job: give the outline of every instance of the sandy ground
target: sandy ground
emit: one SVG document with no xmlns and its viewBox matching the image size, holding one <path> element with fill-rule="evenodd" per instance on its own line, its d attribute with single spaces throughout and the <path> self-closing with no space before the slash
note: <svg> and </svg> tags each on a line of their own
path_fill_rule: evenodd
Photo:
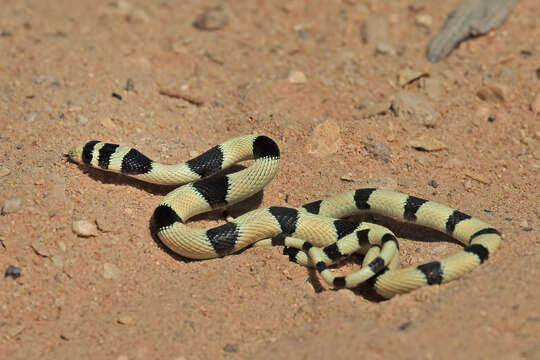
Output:
<svg viewBox="0 0 540 360">
<path fill-rule="evenodd" d="M 22 272 L 21 278 L 3 277 L 0 281 L 0 359 L 268 359 L 389 358 L 412 359 L 540 359 L 539 201 L 540 117 L 530 106 L 540 89 L 540 10 L 537 0 L 521 0 L 503 27 L 465 43 L 439 64 L 429 64 L 424 57 L 426 46 L 457 1 L 285 1 L 229 1 L 194 27 L 197 16 L 221 3 L 214 1 L 3 1 L 0 10 L 0 201 L 5 210 L 0 219 L 0 270 L 15 266 Z M 171 163 L 184 161 L 228 138 L 247 133 L 263 133 L 277 140 L 283 153 L 279 174 L 261 195 L 232 210 L 232 214 L 259 206 L 278 205 L 296 206 L 343 191 L 372 185 L 387 187 L 450 205 L 489 222 L 506 237 L 499 251 L 484 264 L 458 281 L 381 301 L 368 286 L 334 292 L 318 282 L 316 275 L 282 256 L 280 248 L 256 248 L 215 260 L 188 262 L 171 255 L 153 239 L 148 225 L 153 209 L 169 188 L 148 185 L 114 174 L 81 168 L 62 157 L 72 145 L 94 139 L 134 146 L 155 160 Z M 426 262 L 456 252 L 461 248 L 439 233 L 377 217 L 399 234 L 404 265 Z M 389 111 L 389 105 L 403 90 L 420 102 L 420 109 Z M 97 236 L 83 238 L 73 233 L 71 224 L 80 219 L 100 225 Z M 421 151 L 410 145 L 422 135 L 440 142 L 438 151 Z M 362 35 L 362 24 L 373 15 L 384 15 L 386 26 Z M 209 226 L 224 221 L 221 213 L 201 217 L 194 226 Z M 425 75 L 407 84 L 406 68 Z M 373 38 L 381 35 L 386 43 L 376 54 Z M 351 262 L 343 267 L 345 271 L 358 267 Z"/>
</svg>

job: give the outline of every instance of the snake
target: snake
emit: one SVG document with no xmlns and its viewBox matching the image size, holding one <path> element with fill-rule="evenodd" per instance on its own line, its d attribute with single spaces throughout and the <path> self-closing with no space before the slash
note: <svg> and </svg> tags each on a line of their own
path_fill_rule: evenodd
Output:
<svg viewBox="0 0 540 360">
<path fill-rule="evenodd" d="M 321 278 L 333 288 L 353 288 L 364 282 L 370 283 L 381 297 L 387 298 L 406 293 L 427 285 L 442 284 L 460 278 L 488 259 L 498 248 L 502 240 L 501 233 L 483 221 L 440 203 L 382 188 L 364 188 L 348 191 L 295 208 L 276 206 L 254 209 L 235 218 L 228 218 L 224 224 L 204 229 L 187 226 L 188 220 L 196 215 L 235 204 L 261 191 L 276 175 L 280 158 L 280 150 L 275 141 L 264 135 L 244 135 L 229 139 L 188 161 L 177 164 L 164 164 L 152 160 L 134 148 L 95 140 L 73 146 L 66 155 L 68 159 L 80 165 L 118 173 L 149 183 L 178 186 L 163 197 L 153 212 L 152 219 L 157 237 L 169 249 L 184 258 L 201 260 L 225 256 L 250 246 L 283 246 L 283 251 L 291 260 L 308 267 L 314 267 Z M 463 249 L 440 260 L 401 268 L 398 239 L 391 230 L 375 223 L 351 221 L 349 217 L 364 213 L 378 214 L 433 229 L 446 234 L 464 245 Z M 364 255 L 360 269 L 339 277 L 333 273 L 333 264 L 355 253 Z M 235 172 L 222 171 L 233 165 L 251 159 L 249 165 Z"/>
</svg>

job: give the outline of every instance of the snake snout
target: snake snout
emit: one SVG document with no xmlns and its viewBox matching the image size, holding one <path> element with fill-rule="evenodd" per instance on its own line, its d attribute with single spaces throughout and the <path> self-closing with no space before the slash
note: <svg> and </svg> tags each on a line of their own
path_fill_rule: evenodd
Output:
<svg viewBox="0 0 540 360">
<path fill-rule="evenodd" d="M 82 163 L 82 159 L 83 145 L 74 145 L 65 155 L 68 159 L 77 163 Z"/>
</svg>

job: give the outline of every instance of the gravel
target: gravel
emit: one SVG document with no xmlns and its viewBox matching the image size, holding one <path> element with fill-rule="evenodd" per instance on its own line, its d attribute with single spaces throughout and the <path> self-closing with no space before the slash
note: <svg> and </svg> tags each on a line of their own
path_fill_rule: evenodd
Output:
<svg viewBox="0 0 540 360">
<path fill-rule="evenodd" d="M 22 271 L 20 268 L 13 265 L 10 265 L 6 268 L 5 273 L 5 277 L 10 277 L 14 279 L 16 279 L 22 276 Z"/>
</svg>

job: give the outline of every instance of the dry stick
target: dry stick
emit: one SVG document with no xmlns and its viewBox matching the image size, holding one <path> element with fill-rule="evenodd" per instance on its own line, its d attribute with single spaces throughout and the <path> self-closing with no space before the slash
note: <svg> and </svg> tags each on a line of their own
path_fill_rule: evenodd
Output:
<svg viewBox="0 0 540 360">
<path fill-rule="evenodd" d="M 481 35 L 502 24 L 510 13 L 517 0 L 463 0 L 457 8 L 450 12 L 441 30 L 432 40 L 427 48 L 426 57 L 432 63 L 437 62 L 447 55 L 462 41 L 468 38 Z"/>
<path fill-rule="evenodd" d="M 181 99 L 186 101 L 194 105 L 199 106 L 203 105 L 205 101 L 204 99 L 195 95 L 193 95 L 185 93 L 178 89 L 174 88 L 160 88 L 159 90 L 159 94 L 167 96 L 173 98 Z"/>
</svg>

